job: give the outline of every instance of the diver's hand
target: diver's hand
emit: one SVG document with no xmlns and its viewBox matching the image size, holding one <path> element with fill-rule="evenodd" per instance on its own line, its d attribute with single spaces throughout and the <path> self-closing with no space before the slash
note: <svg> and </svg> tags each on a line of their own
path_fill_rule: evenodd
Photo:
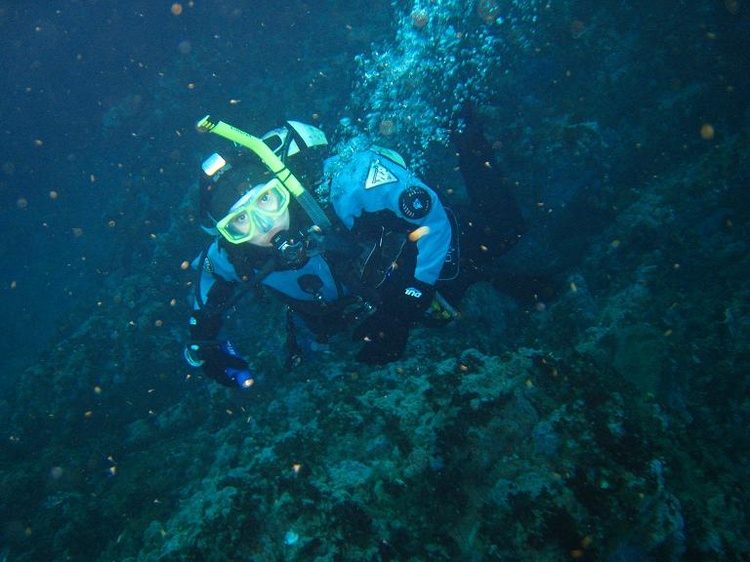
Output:
<svg viewBox="0 0 750 562">
<path fill-rule="evenodd" d="M 230 340 L 206 344 L 190 344 L 185 350 L 185 357 L 189 364 L 195 367 L 202 366 L 204 373 L 224 386 L 246 388 L 254 384 L 254 378 L 250 371 L 248 363 L 239 355 Z"/>
<path fill-rule="evenodd" d="M 412 279 L 401 288 L 399 292 L 389 298 L 383 303 L 382 308 L 390 314 L 398 316 L 402 322 L 412 322 L 420 320 L 424 318 L 426 311 L 432 303 L 435 293 L 434 286 L 429 285 L 416 279 Z"/>
</svg>

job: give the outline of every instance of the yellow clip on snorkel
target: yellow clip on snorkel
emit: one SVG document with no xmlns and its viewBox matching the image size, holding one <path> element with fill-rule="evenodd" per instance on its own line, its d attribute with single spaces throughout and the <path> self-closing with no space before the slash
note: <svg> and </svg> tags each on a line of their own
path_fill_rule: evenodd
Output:
<svg viewBox="0 0 750 562">
<path fill-rule="evenodd" d="M 316 225 L 324 229 L 330 227 L 330 221 L 312 195 L 302 185 L 290 170 L 263 140 L 208 115 L 197 122 L 196 126 L 199 132 L 210 132 L 218 135 L 246 148 L 256 154 L 266 166 L 290 192 L 305 210 Z"/>
</svg>

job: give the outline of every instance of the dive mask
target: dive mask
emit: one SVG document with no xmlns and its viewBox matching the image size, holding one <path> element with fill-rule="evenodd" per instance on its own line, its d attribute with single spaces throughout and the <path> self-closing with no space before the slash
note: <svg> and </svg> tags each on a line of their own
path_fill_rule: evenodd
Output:
<svg viewBox="0 0 750 562">
<path fill-rule="evenodd" d="M 216 224 L 217 231 L 230 243 L 239 244 L 250 240 L 259 232 L 263 233 L 268 232 L 276 225 L 278 219 L 288 208 L 290 201 L 290 194 L 277 177 L 266 183 L 255 186 L 245 193 L 230 209 L 227 215 Z"/>
</svg>

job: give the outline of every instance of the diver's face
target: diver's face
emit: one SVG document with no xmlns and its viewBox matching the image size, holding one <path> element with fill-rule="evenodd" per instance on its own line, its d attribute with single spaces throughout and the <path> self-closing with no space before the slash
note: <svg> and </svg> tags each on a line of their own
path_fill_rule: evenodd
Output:
<svg viewBox="0 0 750 562">
<path fill-rule="evenodd" d="M 259 185 L 247 191 L 232 207 L 226 217 L 217 223 L 217 229 L 227 240 L 235 244 L 243 244 L 247 243 L 263 247 L 272 246 L 272 239 L 278 232 L 289 229 L 290 223 L 289 205 L 290 199 L 289 193 L 277 179 L 267 183 Z"/>
<path fill-rule="evenodd" d="M 273 191 L 268 191 L 260 196 L 255 202 L 253 208 L 238 215 L 231 221 L 231 229 L 241 235 L 251 235 L 248 239 L 243 242 L 263 247 L 272 247 L 272 239 L 278 232 L 289 229 L 290 223 L 290 215 L 287 207 L 279 214 L 279 209 L 282 205 L 279 194 Z"/>
<path fill-rule="evenodd" d="M 239 216 L 232 221 L 234 229 L 240 232 L 247 233 L 250 231 L 249 224 L 249 220 L 255 220 L 257 226 L 254 230 L 253 234 L 244 243 L 250 244 L 263 247 L 271 247 L 273 238 L 278 232 L 289 229 L 290 223 L 290 218 L 289 211 L 285 210 L 281 215 L 273 217 L 261 216 L 255 212 L 255 218 L 251 219 L 247 213 Z"/>
</svg>

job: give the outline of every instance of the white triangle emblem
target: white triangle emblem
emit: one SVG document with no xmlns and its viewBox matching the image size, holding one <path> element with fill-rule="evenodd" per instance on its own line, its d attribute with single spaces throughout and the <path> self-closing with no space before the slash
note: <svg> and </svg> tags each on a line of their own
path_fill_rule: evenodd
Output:
<svg viewBox="0 0 750 562">
<path fill-rule="evenodd" d="M 365 189 L 370 189 L 385 184 L 399 182 L 398 178 L 385 167 L 377 161 L 371 162 L 371 165 L 365 183 Z"/>
</svg>

